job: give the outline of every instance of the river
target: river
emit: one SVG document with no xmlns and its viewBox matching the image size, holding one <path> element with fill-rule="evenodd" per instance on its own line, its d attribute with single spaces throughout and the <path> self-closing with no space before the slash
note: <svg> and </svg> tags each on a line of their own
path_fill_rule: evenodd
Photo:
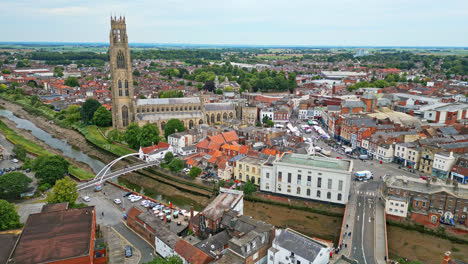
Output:
<svg viewBox="0 0 468 264">
<path fill-rule="evenodd" d="M 97 173 L 106 165 L 102 162 L 89 156 L 81 151 L 74 148 L 68 144 L 66 140 L 57 139 L 48 133 L 43 130 L 39 128 L 33 123 L 28 120 L 20 118 L 14 115 L 11 111 L 7 110 L 0 110 L 0 116 L 4 116 L 15 123 L 17 128 L 23 129 L 31 131 L 32 135 L 38 139 L 42 141 L 48 145 L 53 148 L 61 151 L 64 156 L 71 158 L 89 165 L 94 172 Z"/>
<path fill-rule="evenodd" d="M 4 116 L 15 123 L 17 128 L 31 131 L 32 135 L 53 148 L 61 151 L 64 156 L 71 158 L 89 165 L 94 172 L 97 173 L 106 165 L 99 160 L 91 157 L 79 150 L 73 147 L 64 140 L 53 137 L 52 135 L 38 127 L 30 121 L 16 116 L 9 110 L 0 109 L 0 116 Z M 143 192 L 147 195 L 163 202 L 167 202 L 171 201 L 174 205 L 184 209 L 189 209 L 191 204 L 195 205 L 195 210 L 200 210 L 200 206 L 195 202 L 190 199 L 176 195 L 172 196 L 163 195 L 158 193 L 154 190 L 146 187 Z M 119 177 L 118 182 L 125 185 L 130 185 L 129 187 L 138 191 L 142 190 L 141 186 L 135 184 L 131 184 L 124 179 Z M 160 188 L 165 188 L 162 186 L 157 186 Z"/>
</svg>

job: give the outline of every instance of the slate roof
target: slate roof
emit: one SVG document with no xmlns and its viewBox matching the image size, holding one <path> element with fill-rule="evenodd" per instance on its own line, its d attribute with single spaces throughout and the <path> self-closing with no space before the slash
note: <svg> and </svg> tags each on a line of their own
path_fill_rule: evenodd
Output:
<svg viewBox="0 0 468 264">
<path fill-rule="evenodd" d="M 341 110 L 341 106 L 339 105 L 328 105 L 327 107 L 327 111 L 339 111 Z"/>
<path fill-rule="evenodd" d="M 209 104 L 205 104 L 205 111 L 219 111 L 234 110 L 234 107 L 232 103 L 207 103 Z"/>
<path fill-rule="evenodd" d="M 144 105 L 160 105 L 181 104 L 189 104 L 187 103 L 196 104 L 200 104 L 200 98 L 198 97 L 187 97 L 183 98 L 163 98 L 143 99 L 138 99 L 136 100 L 136 104 L 137 106 Z"/>
<path fill-rule="evenodd" d="M 195 111 L 181 112 L 171 112 L 153 113 L 149 113 L 143 114 L 141 113 L 136 115 L 137 119 L 143 121 L 148 121 L 155 122 L 160 120 L 179 119 L 203 119 L 203 112 L 199 110 L 193 110 Z"/>
<path fill-rule="evenodd" d="M 228 242 L 231 238 L 231 237 L 225 229 L 224 231 L 223 231 L 212 236 L 207 239 L 202 241 L 195 245 L 198 248 L 211 255 L 215 257 L 215 254 L 210 253 L 212 252 L 221 251 L 225 248 L 223 247 L 228 244 Z"/>
<path fill-rule="evenodd" d="M 366 106 L 364 102 L 363 101 L 347 100 L 348 101 L 343 101 L 341 105 L 342 108 L 365 108 Z"/>
<path fill-rule="evenodd" d="M 291 229 L 286 229 L 284 230 L 280 230 L 280 234 L 276 236 L 273 243 L 278 246 L 296 254 L 307 260 L 311 262 L 315 260 L 322 249 L 327 248 L 327 246 L 316 241 Z"/>
<path fill-rule="evenodd" d="M 454 127 L 450 126 L 448 127 L 440 127 L 439 129 L 443 135 L 458 135 L 459 133 Z"/>
</svg>

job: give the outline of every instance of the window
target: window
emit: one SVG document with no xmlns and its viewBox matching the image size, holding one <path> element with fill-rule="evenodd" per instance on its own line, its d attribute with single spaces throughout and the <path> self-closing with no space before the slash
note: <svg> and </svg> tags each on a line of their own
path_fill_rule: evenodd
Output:
<svg viewBox="0 0 468 264">
<path fill-rule="evenodd" d="M 278 184 L 278 190 L 280 193 L 282 189 L 281 188 L 281 184 Z"/>
<path fill-rule="evenodd" d="M 266 183 L 265 189 L 266 188 L 268 191 L 269 187 L 269 183 Z"/>
<path fill-rule="evenodd" d="M 282 182 L 282 172 L 278 172 L 278 182 Z"/>
<path fill-rule="evenodd" d="M 291 186 L 287 186 L 287 192 L 290 193 L 291 191 Z"/>
<path fill-rule="evenodd" d="M 252 167 L 252 172 L 255 173 L 255 167 Z"/>
<path fill-rule="evenodd" d="M 249 170 L 249 166 L 246 166 L 246 170 L 248 173 Z"/>
<path fill-rule="evenodd" d="M 317 187 L 320 188 L 321 188 L 321 180 L 320 176 L 317 180 Z"/>
<path fill-rule="evenodd" d="M 242 173 L 239 173 L 239 179 L 242 180 Z"/>
<path fill-rule="evenodd" d="M 337 200 L 340 201 L 342 200 L 342 195 L 340 192 L 337 197 Z"/>
<path fill-rule="evenodd" d="M 310 189 L 307 189 L 307 196 L 310 196 L 311 194 L 311 193 Z"/>
<path fill-rule="evenodd" d="M 297 192 L 295 193 L 300 194 L 301 194 L 301 190 L 300 187 L 297 187 Z"/>
<path fill-rule="evenodd" d="M 311 176 L 307 176 L 307 186 L 311 186 Z"/>
<path fill-rule="evenodd" d="M 418 206 L 419 206 L 419 201 L 416 201 L 415 205 Z"/>
<path fill-rule="evenodd" d="M 341 191 L 342 191 L 343 187 L 343 180 L 339 180 L 338 190 Z"/>
<path fill-rule="evenodd" d="M 239 169 L 242 169 L 242 164 L 239 164 Z"/>
<path fill-rule="evenodd" d="M 269 179 L 269 173 L 266 173 L 266 178 Z"/>
<path fill-rule="evenodd" d="M 332 189 L 332 179 L 328 179 L 328 189 Z"/>
<path fill-rule="evenodd" d="M 393 202 L 390 202 L 390 205 L 393 205 Z"/>
<path fill-rule="evenodd" d="M 327 192 L 327 199 L 331 199 L 331 192 Z"/>
<path fill-rule="evenodd" d="M 300 185 L 301 183 L 301 176 L 302 175 L 298 174 L 297 179 L 297 184 Z"/>
<path fill-rule="evenodd" d="M 391 208 L 389 208 L 389 211 L 392 212 L 394 210 Z"/>
<path fill-rule="evenodd" d="M 318 190 L 316 196 L 320 198 L 321 197 L 321 193 L 320 190 Z"/>
<path fill-rule="evenodd" d="M 292 178 L 292 174 L 290 173 L 288 173 L 288 183 L 291 183 Z"/>
<path fill-rule="evenodd" d="M 422 207 L 425 207 L 426 206 L 426 202 L 422 202 Z"/>
</svg>

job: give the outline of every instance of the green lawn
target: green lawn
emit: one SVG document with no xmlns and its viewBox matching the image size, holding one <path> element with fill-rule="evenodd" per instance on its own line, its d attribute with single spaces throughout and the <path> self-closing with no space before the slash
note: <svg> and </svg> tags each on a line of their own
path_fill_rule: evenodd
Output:
<svg viewBox="0 0 468 264">
<path fill-rule="evenodd" d="M 9 128 L 0 120 L 0 130 L 6 137 L 6 138 L 14 144 L 20 144 L 24 146 L 28 152 L 39 156 L 42 155 L 52 155 L 52 154 L 33 142 L 30 141 L 19 135 L 13 130 Z"/>
<path fill-rule="evenodd" d="M 86 171 L 81 168 L 77 167 L 74 165 L 70 165 L 68 169 L 69 173 L 74 176 L 80 179 L 91 179 L 95 177 L 95 175 Z"/>
<path fill-rule="evenodd" d="M 88 126 L 82 127 L 77 127 L 77 128 L 81 134 L 82 133 L 86 138 L 88 140 L 94 144 L 116 155 L 121 156 L 132 153 L 135 153 L 136 151 L 123 147 L 117 144 L 113 144 L 108 142 L 108 141 L 99 131 L 96 125 L 88 125 Z"/>
</svg>

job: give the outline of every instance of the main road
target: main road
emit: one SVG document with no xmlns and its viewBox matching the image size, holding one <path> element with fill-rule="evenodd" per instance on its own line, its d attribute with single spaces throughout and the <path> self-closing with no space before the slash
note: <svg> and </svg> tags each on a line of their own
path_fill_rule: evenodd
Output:
<svg viewBox="0 0 468 264">
<path fill-rule="evenodd" d="M 375 252 L 374 252 L 376 240 L 375 239 L 375 215 L 377 195 L 380 183 L 376 181 L 377 182 L 370 182 L 362 183 L 358 186 L 355 194 L 357 197 L 354 219 L 354 223 L 351 235 L 352 239 L 352 244 L 351 257 L 355 259 L 360 263 L 365 264 L 375 264 Z"/>
</svg>

